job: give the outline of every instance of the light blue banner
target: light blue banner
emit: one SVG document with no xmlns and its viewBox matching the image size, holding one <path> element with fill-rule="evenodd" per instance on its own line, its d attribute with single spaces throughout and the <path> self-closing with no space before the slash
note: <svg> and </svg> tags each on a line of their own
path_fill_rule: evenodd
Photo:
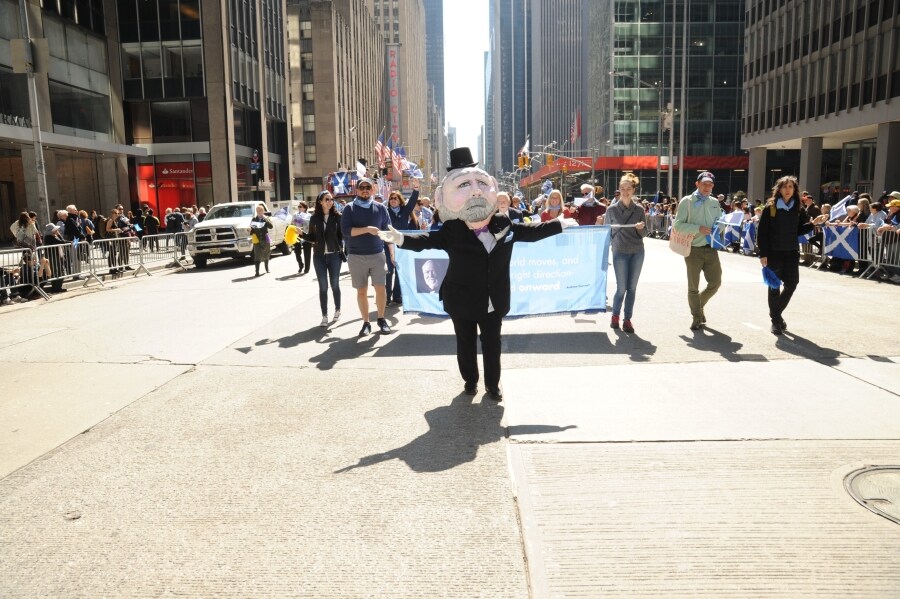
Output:
<svg viewBox="0 0 900 599">
<path fill-rule="evenodd" d="M 510 269 L 511 305 L 509 316 L 539 315 L 560 312 L 605 311 L 607 300 L 606 293 L 610 238 L 610 226 L 583 226 L 568 228 L 561 234 L 534 243 L 518 242 L 514 246 Z M 404 311 L 446 316 L 442 303 L 438 298 L 438 290 L 446 272 L 449 259 L 446 253 L 439 250 L 409 251 L 396 248 L 395 256 L 402 294 Z"/>
</svg>

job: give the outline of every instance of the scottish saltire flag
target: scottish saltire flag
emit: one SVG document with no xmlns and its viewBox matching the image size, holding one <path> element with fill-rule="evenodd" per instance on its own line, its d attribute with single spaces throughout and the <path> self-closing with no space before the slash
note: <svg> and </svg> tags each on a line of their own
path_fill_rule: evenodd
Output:
<svg viewBox="0 0 900 599">
<path fill-rule="evenodd" d="M 724 249 L 728 247 L 730 243 L 737 242 L 740 238 L 740 226 L 743 216 L 743 212 L 734 212 L 722 215 L 713 225 L 711 233 L 707 237 L 708 242 L 713 249 Z M 726 237 L 726 230 L 737 226 L 737 232 Z"/>
<path fill-rule="evenodd" d="M 810 231 L 809 233 L 798 235 L 798 244 L 804 244 L 808 243 L 815 235 L 815 231 Z"/>
<path fill-rule="evenodd" d="M 548 195 L 552 189 L 552 181 L 549 179 L 543 182 L 541 189 L 541 193 L 545 195 Z"/>
<path fill-rule="evenodd" d="M 607 269 L 609 260 L 610 226 L 581 226 L 567 229 L 561 234 L 533 243 L 516 243 L 513 249 L 510 272 L 511 302 L 510 316 L 540 315 L 564 312 L 591 311 L 605 311 L 606 305 Z M 395 253 L 405 312 L 416 312 L 433 315 L 446 316 L 442 303 L 438 298 L 438 290 L 447 270 L 449 259 L 446 253 L 440 250 L 429 250 L 414 252 L 397 247 Z"/>
<path fill-rule="evenodd" d="M 742 238 L 742 228 L 744 213 L 736 210 L 723 216 L 721 220 L 723 226 L 723 240 L 726 245 L 735 244 L 740 242 Z"/>
<path fill-rule="evenodd" d="M 837 258 L 847 260 L 855 260 L 859 258 L 859 230 L 855 227 L 824 227 L 824 241 L 825 245 L 824 254 Z"/>
<path fill-rule="evenodd" d="M 744 224 L 741 241 L 741 249 L 743 254 L 751 254 L 755 251 L 756 245 L 756 224 L 751 221 Z"/>
<path fill-rule="evenodd" d="M 843 219 L 847 214 L 847 210 L 846 208 L 851 197 L 852 196 L 847 196 L 839 202 L 832 207 L 828 218 L 829 222 Z"/>
<path fill-rule="evenodd" d="M 418 179 L 423 179 L 424 175 L 418 165 L 410 161 L 406 161 L 407 168 L 404 171 L 412 177 Z"/>
<path fill-rule="evenodd" d="M 349 193 L 350 183 L 350 174 L 347 172 L 337 172 L 332 174 L 332 181 L 333 193 L 336 195 L 345 195 Z"/>
</svg>

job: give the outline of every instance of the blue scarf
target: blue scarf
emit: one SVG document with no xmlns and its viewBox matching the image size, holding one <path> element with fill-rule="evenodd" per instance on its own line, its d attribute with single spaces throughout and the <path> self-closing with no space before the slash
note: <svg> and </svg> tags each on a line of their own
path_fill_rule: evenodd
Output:
<svg viewBox="0 0 900 599">
<path fill-rule="evenodd" d="M 776 203 L 777 209 L 782 210 L 789 211 L 793 207 L 794 203 L 793 199 L 788 203 L 784 202 L 783 198 L 779 197 Z"/>
<path fill-rule="evenodd" d="M 354 206 L 367 209 L 371 209 L 374 202 L 372 199 L 368 200 L 363 200 L 359 197 L 356 197 L 353 202 Z"/>
<path fill-rule="evenodd" d="M 395 216 L 399 217 L 400 213 L 401 207 L 397 206 L 399 207 L 391 207 L 390 210 L 392 211 Z"/>
</svg>

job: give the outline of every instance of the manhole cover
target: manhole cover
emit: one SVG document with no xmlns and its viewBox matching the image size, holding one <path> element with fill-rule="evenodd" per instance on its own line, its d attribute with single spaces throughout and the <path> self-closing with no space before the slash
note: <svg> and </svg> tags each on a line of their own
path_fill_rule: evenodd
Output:
<svg viewBox="0 0 900 599">
<path fill-rule="evenodd" d="M 895 523 L 900 524 L 900 466 L 869 466 L 852 472 L 845 477 L 844 482 L 846 490 L 859 504 L 871 511 Z"/>
</svg>

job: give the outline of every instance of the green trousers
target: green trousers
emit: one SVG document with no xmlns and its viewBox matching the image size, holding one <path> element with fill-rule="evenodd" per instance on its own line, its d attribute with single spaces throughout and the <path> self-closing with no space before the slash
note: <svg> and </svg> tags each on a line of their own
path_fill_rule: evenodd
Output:
<svg viewBox="0 0 900 599">
<path fill-rule="evenodd" d="M 684 258 L 687 269 L 688 287 L 688 301 L 694 325 L 700 324 L 703 316 L 703 308 L 709 300 L 718 290 L 721 285 L 722 270 L 717 251 L 708 246 L 702 247 L 693 247 L 689 256 Z M 708 285 L 701 293 L 699 289 L 701 271 L 705 278 Z"/>
</svg>

